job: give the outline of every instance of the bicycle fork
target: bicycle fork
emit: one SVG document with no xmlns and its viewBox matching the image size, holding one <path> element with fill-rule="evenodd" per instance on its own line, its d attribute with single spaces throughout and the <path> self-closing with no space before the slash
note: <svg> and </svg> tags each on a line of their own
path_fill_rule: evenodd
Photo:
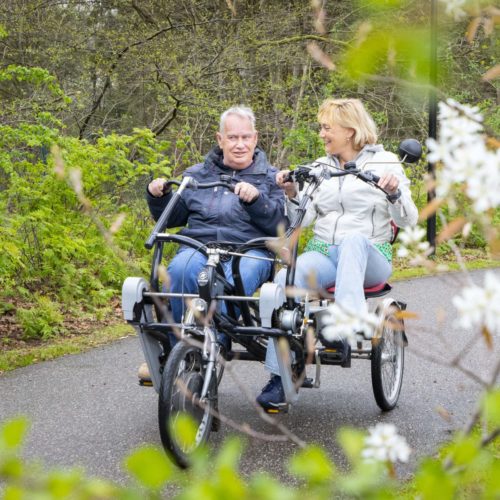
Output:
<svg viewBox="0 0 500 500">
<path fill-rule="evenodd" d="M 218 353 L 217 350 L 217 341 L 216 332 L 211 328 L 205 325 L 204 330 L 204 339 L 203 352 L 202 354 L 204 359 L 208 359 L 202 390 L 199 398 L 202 400 L 206 399 L 210 386 L 213 377 L 216 373 L 216 366 Z"/>
</svg>

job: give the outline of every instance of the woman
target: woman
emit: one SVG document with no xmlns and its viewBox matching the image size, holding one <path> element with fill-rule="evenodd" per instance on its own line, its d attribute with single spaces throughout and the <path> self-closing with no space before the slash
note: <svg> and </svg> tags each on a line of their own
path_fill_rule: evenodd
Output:
<svg viewBox="0 0 500 500">
<path fill-rule="evenodd" d="M 336 302 L 345 310 L 362 315 L 368 311 L 363 289 L 386 282 L 392 271 L 392 251 L 390 242 L 392 237 L 391 219 L 400 227 L 411 226 L 417 224 L 418 214 L 417 209 L 411 198 L 410 184 L 396 156 L 377 144 L 377 132 L 374 122 L 360 101 L 356 99 L 326 99 L 320 107 L 318 114 L 320 129 L 319 134 L 324 143 L 326 155 L 317 161 L 342 170 L 347 162 L 355 160 L 357 168 L 371 171 L 380 177 L 378 184 L 387 194 L 353 176 L 333 177 L 321 184 L 308 208 L 302 226 L 308 226 L 314 222 L 314 235 L 297 261 L 295 286 L 299 288 L 327 288 L 335 285 Z M 269 342 L 265 366 L 271 373 L 271 379 L 256 400 L 266 410 L 278 407 L 285 399 L 273 343 Z M 293 216 L 300 193 L 292 182 L 283 182 L 289 172 L 282 171 L 277 174 L 277 182 L 286 192 L 289 215 Z M 284 285 L 286 272 L 282 269 L 275 280 Z"/>
</svg>

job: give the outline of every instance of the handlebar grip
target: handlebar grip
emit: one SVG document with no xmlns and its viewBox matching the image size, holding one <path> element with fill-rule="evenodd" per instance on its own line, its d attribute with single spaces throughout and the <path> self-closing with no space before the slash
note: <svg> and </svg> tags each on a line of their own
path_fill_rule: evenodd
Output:
<svg viewBox="0 0 500 500">
<path fill-rule="evenodd" d="M 162 190 L 163 196 L 171 191 L 171 186 L 168 181 L 163 184 Z"/>
<path fill-rule="evenodd" d="M 231 192 L 234 192 L 235 187 L 232 183 L 232 179 L 230 175 L 222 174 L 220 177 L 220 183 L 219 185 L 223 187 L 227 187 Z"/>
<path fill-rule="evenodd" d="M 366 182 L 377 184 L 380 179 L 381 178 L 373 173 L 374 172 L 369 171 L 358 171 L 355 175 Z"/>
<path fill-rule="evenodd" d="M 179 181 L 174 180 L 170 180 L 163 183 L 162 190 L 163 195 L 170 193 L 171 190 L 173 185 L 180 186 L 181 182 Z"/>
<path fill-rule="evenodd" d="M 154 245 L 154 244 L 157 234 L 156 232 L 153 232 L 149 237 L 145 243 L 144 245 L 146 249 L 150 250 Z"/>
</svg>

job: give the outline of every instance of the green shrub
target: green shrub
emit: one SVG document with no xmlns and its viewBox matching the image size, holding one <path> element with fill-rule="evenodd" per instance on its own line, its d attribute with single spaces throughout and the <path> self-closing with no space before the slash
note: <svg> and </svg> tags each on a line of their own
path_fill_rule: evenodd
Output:
<svg viewBox="0 0 500 500">
<path fill-rule="evenodd" d="M 47 297 L 41 296 L 36 296 L 36 305 L 28 309 L 24 308 L 19 308 L 16 312 L 16 317 L 22 327 L 24 334 L 24 338 L 29 339 L 47 339 L 55 336 L 63 331 L 63 322 L 64 318 L 57 304 L 53 302 Z"/>
<path fill-rule="evenodd" d="M 48 471 L 39 464 L 22 461 L 21 450 L 28 426 L 26 419 L 13 420 L 0 425 L 0 479 L 3 483 L 5 498 L 70 498 L 93 499 L 137 498 L 152 499 L 164 498 L 165 488 L 170 486 L 168 498 L 218 499 L 223 498 L 245 499 L 292 500 L 306 499 L 328 500 L 332 498 L 370 498 L 374 499 L 407 498 L 437 499 L 448 498 L 497 498 L 500 485 L 498 442 L 490 441 L 498 430 L 500 410 L 500 394 L 498 390 L 487 393 L 481 402 L 481 425 L 491 431 L 488 437 L 482 436 L 479 425 L 468 435 L 459 433 L 433 457 L 425 457 L 417 466 L 414 476 L 406 481 L 399 480 L 393 462 L 363 459 L 367 445 L 366 434 L 360 430 L 342 429 L 338 435 L 338 440 L 349 463 L 348 470 L 337 468 L 325 450 L 315 445 L 307 445 L 295 453 L 289 461 L 288 469 L 296 485 L 285 484 L 265 473 L 260 472 L 250 476 L 239 471 L 239 464 L 244 448 L 242 440 L 233 437 L 226 440 L 215 455 L 203 447 L 197 450 L 191 469 L 179 470 L 169 460 L 163 451 L 150 445 L 143 446 L 124 459 L 124 466 L 133 479 L 129 484 L 120 486 L 98 478 L 89 478 L 80 470 L 57 469 Z M 183 419 L 182 425 L 176 426 L 185 440 L 192 439 L 194 428 L 189 419 Z"/>
</svg>

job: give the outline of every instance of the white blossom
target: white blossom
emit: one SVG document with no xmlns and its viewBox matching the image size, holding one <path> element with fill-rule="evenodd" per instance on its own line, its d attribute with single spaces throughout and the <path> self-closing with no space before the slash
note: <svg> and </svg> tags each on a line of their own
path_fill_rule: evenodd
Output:
<svg viewBox="0 0 500 500">
<path fill-rule="evenodd" d="M 478 107 L 476 106 L 472 107 L 467 105 L 464 105 L 455 100 L 451 98 L 447 98 L 446 103 L 440 103 L 440 118 L 444 119 L 447 115 L 450 117 L 456 117 L 461 113 L 471 119 L 479 122 L 483 122 L 483 117 Z"/>
<path fill-rule="evenodd" d="M 455 21 L 458 21 L 466 16 L 466 12 L 462 8 L 465 4 L 467 0 L 439 0 L 445 4 L 445 10 L 446 14 L 453 17 Z"/>
<path fill-rule="evenodd" d="M 500 149 L 495 152 L 488 151 L 484 151 L 481 158 L 482 162 L 478 165 L 476 170 L 468 177 L 466 185 L 466 193 L 474 203 L 474 210 L 479 213 L 483 212 L 491 208 L 500 206 Z"/>
<path fill-rule="evenodd" d="M 331 341 L 346 339 L 349 341 L 354 341 L 358 332 L 363 332 L 367 338 L 371 338 L 375 329 L 378 325 L 379 319 L 375 314 L 367 312 L 362 314 L 350 311 L 334 302 L 328 309 L 328 314 L 321 318 L 325 325 L 322 330 L 322 335 L 326 340 Z"/>
<path fill-rule="evenodd" d="M 433 138 L 429 138 L 426 140 L 426 144 L 429 151 L 427 158 L 430 163 L 436 163 L 440 161 L 445 163 L 449 163 L 453 161 L 453 157 L 447 144 L 443 144 L 437 141 Z"/>
<path fill-rule="evenodd" d="M 454 148 L 456 148 L 471 145 L 477 142 L 477 134 L 481 133 L 483 128 L 480 122 L 471 119 L 464 114 L 455 118 L 443 120 L 440 121 L 440 134 L 439 132 L 440 141 L 448 145 L 452 153 Z"/>
<path fill-rule="evenodd" d="M 482 118 L 478 108 L 461 104 L 451 98 L 446 101 L 439 103 L 439 111 L 440 129 L 438 141 L 431 138 L 427 140 L 428 154 L 429 161 L 433 163 L 440 162 L 440 167 L 436 172 L 436 193 L 438 197 L 452 199 L 455 187 L 459 190 L 463 189 L 472 202 L 474 212 L 480 213 L 500 205 L 500 151 L 492 152 L 487 149 L 483 135 Z M 403 249 L 402 254 L 408 253 Z"/>
<path fill-rule="evenodd" d="M 362 456 L 365 460 L 372 461 L 372 460 L 392 463 L 401 462 L 407 462 L 411 451 L 404 437 L 397 434 L 396 427 L 392 424 L 378 423 L 376 426 L 369 429 L 369 434 L 365 439 L 365 447 L 362 452 Z"/>
<path fill-rule="evenodd" d="M 458 107 L 454 105 L 456 101 L 448 98 L 446 102 L 440 101 L 438 104 L 438 117 L 440 121 L 445 121 L 451 119 L 457 118 L 459 115 L 459 111 Z"/>
<path fill-rule="evenodd" d="M 458 311 L 457 325 L 466 329 L 486 327 L 491 334 L 500 332 L 500 280 L 495 273 L 490 271 L 485 274 L 484 286 L 480 287 L 475 285 L 470 286 L 463 289 L 461 295 L 456 296 L 451 300 Z"/>
<path fill-rule="evenodd" d="M 397 253 L 398 257 L 408 257 L 411 255 L 419 255 L 429 250 L 430 246 L 427 241 L 422 241 L 426 234 L 426 230 L 419 226 L 406 228 L 398 234 L 398 239 L 401 243 Z"/>
</svg>

